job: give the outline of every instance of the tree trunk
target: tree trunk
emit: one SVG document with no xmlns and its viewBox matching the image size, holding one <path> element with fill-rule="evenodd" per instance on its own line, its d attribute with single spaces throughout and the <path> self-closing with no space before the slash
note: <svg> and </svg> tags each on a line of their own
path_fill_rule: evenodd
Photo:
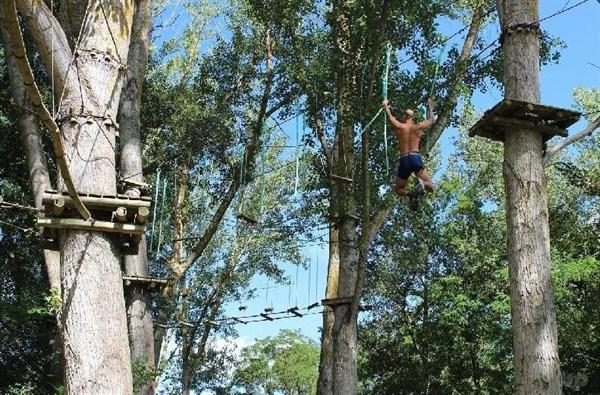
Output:
<svg viewBox="0 0 600 395">
<path fill-rule="evenodd" d="M 317 394 L 331 394 L 332 390 L 333 376 L 333 329 L 335 317 L 333 310 L 326 307 L 323 312 L 323 326 L 321 340 L 321 345 L 318 386 Z M 337 291 L 339 279 L 339 232 L 334 224 L 330 223 L 329 242 L 329 255 L 327 279 L 326 292 L 326 299 L 336 298 L 338 293 Z"/>
<path fill-rule="evenodd" d="M 150 29 L 152 21 L 151 4 L 149 0 L 137 0 L 133 21 L 127 65 L 127 74 L 121 95 L 119 113 L 120 137 L 120 160 L 121 180 L 126 187 L 125 194 L 135 197 L 139 197 L 141 193 L 139 186 L 144 183 L 142 163 L 141 124 L 141 95 L 148 58 L 148 50 L 150 43 Z M 143 365 L 147 369 L 155 368 L 154 331 L 151 311 L 152 299 L 147 287 L 142 285 L 132 285 L 126 294 L 126 303 L 132 362 L 137 366 Z M 142 235 L 137 254 L 133 255 L 124 255 L 124 271 L 129 276 L 148 276 L 149 272 L 147 252 L 147 241 L 145 235 Z M 141 388 L 141 394 L 153 393 L 155 389 L 155 381 L 151 382 Z"/>
<path fill-rule="evenodd" d="M 514 129 L 505 131 L 503 172 L 506 192 L 508 259 L 510 276 L 514 361 L 516 383 L 515 394 L 562 394 L 562 388 L 557 339 L 557 328 L 551 279 L 551 265 L 546 182 L 543 166 L 543 137 L 541 133 L 529 130 Z M 518 24 L 536 24 L 531 28 L 504 34 L 504 75 L 505 97 L 537 103 L 539 99 L 539 40 L 537 27 L 538 13 L 537 0 L 503 0 L 498 3 L 503 31 Z"/>
<path fill-rule="evenodd" d="M 318 393 L 322 395 L 348 395 L 355 394 L 357 389 L 356 342 L 356 320 L 350 313 L 350 304 L 345 304 L 325 309 L 334 311 L 324 313 L 324 320 L 321 363 Z M 336 74 L 337 101 L 336 106 L 337 114 L 336 137 L 332 154 L 332 172 L 339 176 L 353 179 L 355 163 L 352 106 L 352 97 L 354 77 L 352 67 L 353 62 L 350 35 L 349 7 L 345 1 L 334 2 L 335 23 L 335 37 L 337 61 Z M 330 251 L 339 253 L 339 267 L 337 284 L 335 284 L 335 270 L 328 270 L 328 297 L 341 298 L 351 298 L 354 294 L 357 277 L 358 257 L 356 202 L 352 184 L 333 180 L 330 189 L 330 214 L 335 222 L 333 231 L 338 233 L 339 237 L 330 240 Z M 336 260 L 335 254 L 330 260 Z"/>
<path fill-rule="evenodd" d="M 125 0 L 116 2 L 101 1 L 90 4 L 80 43 L 73 57 L 73 67 L 69 67 L 71 55 L 64 33 L 51 13 L 43 2 L 18 1 L 18 5 L 28 23 L 46 66 L 56 71 L 64 71 L 56 76 L 58 89 L 54 91 L 57 101 L 63 101 L 57 114 L 67 156 L 70 160 L 70 171 L 79 193 L 116 194 L 114 117 L 119 101 L 121 74 L 127 56 L 133 7 L 132 2 Z M 131 371 L 119 254 L 113 236 L 103 233 L 79 231 L 60 231 L 62 295 L 61 316 L 65 364 L 65 393 L 103 393 L 132 394 Z"/>
<path fill-rule="evenodd" d="M 3 26 L 0 26 L 8 69 L 11 92 L 17 106 L 23 110 L 18 119 L 21 138 L 25 150 L 30 182 L 34 200 L 34 206 L 39 209 L 43 209 L 42 199 L 44 191 L 51 187 L 47 163 L 43 148 L 38 119 L 33 113 L 31 104 L 26 94 L 25 87 L 12 54 L 9 35 Z M 56 251 L 43 249 L 45 266 L 50 288 L 60 289 L 60 254 Z M 4 14 L 3 6 L 0 2 L 0 8 Z"/>
</svg>

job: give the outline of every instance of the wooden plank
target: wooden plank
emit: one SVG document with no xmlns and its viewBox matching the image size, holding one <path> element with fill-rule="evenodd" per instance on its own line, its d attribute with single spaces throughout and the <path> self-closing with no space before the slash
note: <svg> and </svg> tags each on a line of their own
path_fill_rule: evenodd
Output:
<svg viewBox="0 0 600 395">
<path fill-rule="evenodd" d="M 117 223 L 105 221 L 96 221 L 92 223 L 85 220 L 73 218 L 63 218 L 37 217 L 37 226 L 40 227 L 82 230 L 112 233 L 131 234 L 141 234 L 145 233 L 146 227 L 142 225 L 138 225 L 126 223 Z"/>
<path fill-rule="evenodd" d="M 506 127 L 510 128 L 514 128 L 525 129 L 533 131 L 538 131 L 544 134 L 554 136 L 560 136 L 564 137 L 568 136 L 568 132 L 564 129 L 559 128 L 547 125 L 543 125 L 537 124 L 533 122 L 524 120 L 507 118 L 499 116 L 493 116 L 493 123 L 497 125 Z"/>
<path fill-rule="evenodd" d="M 346 177 L 333 174 L 332 172 L 329 176 L 332 179 L 338 180 L 340 181 L 352 183 L 354 179 Z"/>
<path fill-rule="evenodd" d="M 267 320 L 272 321 L 274 321 L 274 319 L 267 314 L 265 313 L 260 313 L 259 315 Z"/>
<path fill-rule="evenodd" d="M 164 285 L 168 284 L 168 280 L 166 279 L 157 278 L 141 276 L 122 276 L 123 281 L 137 282 L 146 283 L 150 283 L 155 284 Z"/>
<path fill-rule="evenodd" d="M 345 297 L 341 298 L 338 298 L 322 299 L 321 304 L 324 306 L 334 306 L 346 304 L 350 304 L 352 300 L 352 297 Z"/>
<path fill-rule="evenodd" d="M 303 317 L 303 314 L 300 313 L 298 307 L 292 307 L 287 310 L 288 313 L 292 313 L 294 315 L 298 317 Z"/>
<path fill-rule="evenodd" d="M 103 197 L 81 196 L 80 198 L 83 204 L 98 208 L 113 208 L 122 206 L 128 208 L 137 209 L 141 207 L 151 207 L 151 203 L 152 202 L 140 199 L 124 199 Z M 64 199 L 65 204 L 69 206 L 73 206 L 73 200 L 70 196 L 56 193 L 44 193 L 42 202 L 52 204 L 53 200 Z"/>
</svg>

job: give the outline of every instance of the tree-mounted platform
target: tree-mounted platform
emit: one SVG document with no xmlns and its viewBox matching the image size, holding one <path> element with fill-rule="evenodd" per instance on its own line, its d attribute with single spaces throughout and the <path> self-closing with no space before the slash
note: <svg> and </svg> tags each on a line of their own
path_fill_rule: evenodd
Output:
<svg viewBox="0 0 600 395">
<path fill-rule="evenodd" d="M 68 194 L 48 189 L 43 195 L 44 214 L 37 218 L 37 226 L 43 228 L 42 241 L 43 245 L 53 249 L 58 247 L 56 229 L 68 229 L 103 232 L 120 234 L 124 246 L 132 251 L 137 250 L 137 246 L 141 237 L 146 231 L 146 227 L 150 214 L 151 198 L 147 196 L 136 198 L 121 194 L 113 195 L 79 194 L 80 201 L 93 213 L 94 222 L 88 221 L 80 218 L 75 207 L 75 202 Z"/>
<path fill-rule="evenodd" d="M 504 141 L 504 134 L 506 130 L 522 129 L 539 132 L 543 134 L 545 141 L 555 136 L 560 136 L 565 137 L 568 135 L 567 128 L 579 120 L 581 113 L 572 110 L 553 107 L 511 99 L 504 99 L 489 110 L 485 112 L 483 116 L 474 126 L 469 129 L 469 136 L 473 137 L 476 135 L 488 138 L 497 141 Z"/>
<path fill-rule="evenodd" d="M 140 286 L 138 285 L 145 286 L 152 288 L 165 286 L 169 283 L 167 279 L 158 278 L 143 276 L 129 276 L 123 275 L 122 278 L 125 286 L 129 286 L 133 285 Z"/>
</svg>

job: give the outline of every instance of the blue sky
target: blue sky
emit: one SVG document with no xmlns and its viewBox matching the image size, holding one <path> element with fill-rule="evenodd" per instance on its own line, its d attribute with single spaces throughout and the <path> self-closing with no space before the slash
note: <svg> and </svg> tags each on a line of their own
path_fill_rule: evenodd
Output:
<svg viewBox="0 0 600 395">
<path fill-rule="evenodd" d="M 600 4 L 598 0 L 590 0 L 585 3 L 565 13 L 543 22 L 541 27 L 554 36 L 560 37 L 566 45 L 559 63 L 555 65 L 545 66 L 541 71 L 541 100 L 543 104 L 568 108 L 573 107 L 573 89 L 577 87 L 600 87 L 600 68 L 594 67 L 590 63 L 600 66 Z M 300 269 L 298 273 L 298 281 L 296 285 L 296 268 L 289 264 L 287 272 L 294 283 L 291 287 L 287 286 L 274 286 L 259 278 L 254 282 L 254 286 L 261 289 L 255 299 L 246 303 L 248 310 L 240 312 L 237 305 L 228 306 L 228 314 L 232 316 L 259 313 L 266 307 L 273 307 L 275 311 L 287 309 L 291 305 L 303 307 L 322 298 L 324 294 L 327 262 L 327 250 L 325 245 L 304 248 L 304 253 L 311 262 L 311 270 Z M 237 326 L 241 344 L 246 344 L 257 338 L 276 335 L 280 329 L 299 329 L 305 335 L 317 341 L 320 339 L 319 328 L 322 320 L 319 314 L 297 318 L 293 318 L 271 322 L 254 323 Z M 501 100 L 502 92 L 493 89 L 486 93 L 476 93 L 473 100 L 477 111 L 483 112 Z M 540 8 L 540 19 L 566 7 L 576 4 L 580 1 L 569 0 L 557 1 L 541 1 Z M 442 156 L 446 157 L 453 152 L 452 141 L 457 132 L 451 129 L 446 131 L 440 142 L 442 146 Z M 499 29 L 496 22 L 483 31 L 483 37 L 490 42 L 498 36 Z M 291 120 L 284 127 L 288 134 L 290 146 L 295 144 L 295 120 Z M 458 23 L 442 23 L 442 31 L 449 36 L 461 27 Z M 166 34 L 176 34 L 177 26 L 184 20 L 180 19 Z M 570 128 L 573 133 L 585 126 L 582 121 Z M 164 13 L 169 17 L 177 14 L 168 11 Z M 181 2 L 173 2 L 181 10 Z M 454 42 L 460 42 L 461 37 L 457 37 Z"/>
</svg>

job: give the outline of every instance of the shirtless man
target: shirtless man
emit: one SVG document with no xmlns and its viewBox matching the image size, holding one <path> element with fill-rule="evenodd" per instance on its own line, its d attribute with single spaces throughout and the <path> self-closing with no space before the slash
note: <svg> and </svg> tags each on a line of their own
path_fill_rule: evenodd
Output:
<svg viewBox="0 0 600 395">
<path fill-rule="evenodd" d="M 433 125 L 434 120 L 432 99 L 428 99 L 428 119 L 418 123 L 414 123 L 414 111 L 410 109 L 406 109 L 401 119 L 397 120 L 392 114 L 388 106 L 388 100 L 383 100 L 382 105 L 391 122 L 395 128 L 400 150 L 400 155 L 397 173 L 397 178 L 395 190 L 400 197 L 407 196 L 414 198 L 406 189 L 409 177 L 413 173 L 419 178 L 427 191 L 433 192 L 434 186 L 431 177 L 424 168 L 424 163 L 419 151 L 419 146 L 423 130 Z"/>
</svg>

